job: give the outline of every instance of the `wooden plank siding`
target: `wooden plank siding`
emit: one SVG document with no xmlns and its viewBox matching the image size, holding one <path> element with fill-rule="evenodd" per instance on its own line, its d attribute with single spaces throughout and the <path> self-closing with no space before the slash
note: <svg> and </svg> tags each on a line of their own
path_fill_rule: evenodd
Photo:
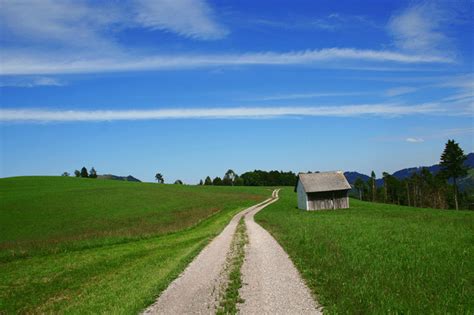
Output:
<svg viewBox="0 0 474 315">
<path fill-rule="evenodd" d="M 300 181 L 297 184 L 297 190 L 296 188 L 297 194 L 298 207 L 299 209 L 308 210 L 308 198 L 303 186 Z"/>
<path fill-rule="evenodd" d="M 307 193 L 307 210 L 314 210 L 337 209 L 344 209 L 349 208 L 348 190 L 338 190 L 340 191 L 318 192 Z"/>
</svg>

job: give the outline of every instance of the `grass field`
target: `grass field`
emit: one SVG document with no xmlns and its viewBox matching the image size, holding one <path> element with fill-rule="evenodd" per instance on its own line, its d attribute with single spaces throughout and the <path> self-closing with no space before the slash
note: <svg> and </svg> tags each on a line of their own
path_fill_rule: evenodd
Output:
<svg viewBox="0 0 474 315">
<path fill-rule="evenodd" d="M 371 314 L 401 313 L 422 314 L 474 314 L 474 212 L 446 210 L 422 209 L 364 202 L 351 199 L 351 208 L 347 210 L 306 212 L 296 209 L 296 195 L 289 187 L 280 191 L 280 200 L 266 208 L 256 215 L 256 220 L 269 231 L 287 251 L 312 291 L 328 313 Z"/>
<path fill-rule="evenodd" d="M 87 179 L 52 177 L 21 177 L 0 179 L 0 312 L 13 313 L 136 313 L 152 303 L 154 299 L 184 268 L 190 261 L 227 223 L 235 213 L 270 196 L 272 192 L 264 188 L 163 185 Z"/>
</svg>

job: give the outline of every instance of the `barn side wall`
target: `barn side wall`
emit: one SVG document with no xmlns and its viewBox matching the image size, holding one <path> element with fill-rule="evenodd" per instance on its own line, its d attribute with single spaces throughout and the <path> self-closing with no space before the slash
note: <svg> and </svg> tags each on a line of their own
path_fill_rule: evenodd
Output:
<svg viewBox="0 0 474 315">
<path fill-rule="evenodd" d="M 340 191 L 323 192 L 309 193 L 308 196 L 308 210 L 315 210 L 338 209 L 342 209 L 349 208 L 348 190 L 344 190 Z"/>
<path fill-rule="evenodd" d="M 300 181 L 298 181 L 297 186 L 297 192 L 298 208 L 304 210 L 308 210 L 307 194 L 306 193 L 303 186 Z"/>
</svg>

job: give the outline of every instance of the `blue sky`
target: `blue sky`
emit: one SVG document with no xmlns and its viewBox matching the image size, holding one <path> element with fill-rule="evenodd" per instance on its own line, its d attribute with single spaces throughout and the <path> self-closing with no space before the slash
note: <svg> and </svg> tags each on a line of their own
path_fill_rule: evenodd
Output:
<svg viewBox="0 0 474 315">
<path fill-rule="evenodd" d="M 466 152 L 474 151 L 473 1 L 251 1 L 131 0 L 118 3 L 106 1 L 3 1 L 0 13 L 0 103 L 1 177 L 24 175 L 56 175 L 85 166 L 94 166 L 100 174 L 132 175 L 151 182 L 156 172 L 161 172 L 168 183 L 180 178 L 187 183 L 195 183 L 206 176 L 222 176 L 229 167 L 240 173 L 252 169 L 305 171 L 345 170 L 392 172 L 405 167 L 436 164 L 446 141 L 454 137 Z"/>
</svg>

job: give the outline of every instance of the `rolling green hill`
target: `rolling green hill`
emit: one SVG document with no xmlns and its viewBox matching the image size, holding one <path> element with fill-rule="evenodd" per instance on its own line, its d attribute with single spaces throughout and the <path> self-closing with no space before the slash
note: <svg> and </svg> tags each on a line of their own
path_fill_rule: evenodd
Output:
<svg viewBox="0 0 474 315">
<path fill-rule="evenodd" d="M 224 187 L 164 185 L 63 177 L 19 177 L 0 179 L 0 284 L 0 313 L 39 313 L 43 312 L 102 313 L 135 313 L 152 303 L 154 299 L 184 268 L 191 259 L 222 229 L 235 213 L 270 196 L 272 192 L 264 188 L 248 187 Z"/>
<path fill-rule="evenodd" d="M 280 200 L 264 209 L 256 215 L 256 220 L 273 235 L 288 253 L 311 289 L 327 313 L 366 314 L 404 313 L 409 314 L 473 314 L 474 307 L 474 212 L 465 211 L 425 209 L 365 202 L 351 199 L 351 209 L 307 212 L 296 209 L 296 194 L 289 188 L 280 192 Z"/>
</svg>

